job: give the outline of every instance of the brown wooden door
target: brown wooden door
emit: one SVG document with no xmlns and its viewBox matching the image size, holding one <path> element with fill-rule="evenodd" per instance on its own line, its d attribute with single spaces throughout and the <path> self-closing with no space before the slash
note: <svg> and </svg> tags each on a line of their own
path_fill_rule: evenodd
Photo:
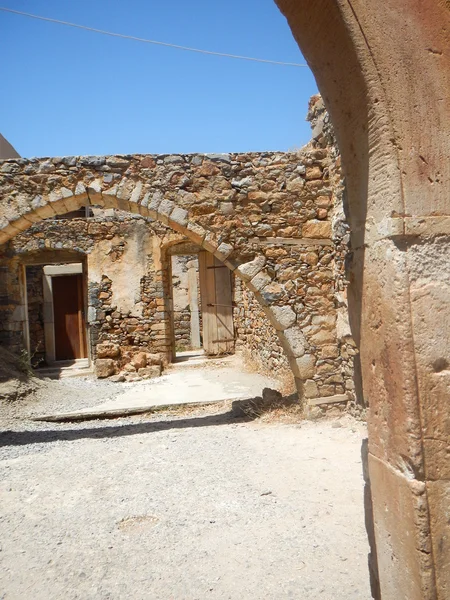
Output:
<svg viewBox="0 0 450 600">
<path fill-rule="evenodd" d="M 231 272 L 224 264 L 208 252 L 203 251 L 199 253 L 199 265 L 203 336 L 203 345 L 205 352 L 209 355 L 216 355 L 233 353 L 235 344 L 234 335 L 232 300 Z"/>
<path fill-rule="evenodd" d="M 83 358 L 87 357 L 86 346 L 85 325 L 83 315 L 83 282 L 81 274 L 52 277 L 53 310 L 54 316 L 55 351 L 55 360 L 65 360 Z"/>
</svg>

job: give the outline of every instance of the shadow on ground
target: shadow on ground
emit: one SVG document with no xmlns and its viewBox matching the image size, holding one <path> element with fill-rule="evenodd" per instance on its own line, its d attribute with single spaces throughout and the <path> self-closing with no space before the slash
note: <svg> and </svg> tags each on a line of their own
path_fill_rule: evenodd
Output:
<svg viewBox="0 0 450 600">
<path fill-rule="evenodd" d="M 296 394 L 284 397 L 278 392 L 265 388 L 262 397 L 233 401 L 230 410 L 224 413 L 199 417 L 133 424 L 129 423 L 117 426 L 94 427 L 79 429 L 62 429 L 26 431 L 6 431 L 0 434 L 0 447 L 17 446 L 62 441 L 73 441 L 81 439 L 91 439 L 110 438 L 158 432 L 173 429 L 186 429 L 191 428 L 224 425 L 237 422 L 241 423 L 250 422 L 272 407 L 291 406 L 297 397 Z"/>
<path fill-rule="evenodd" d="M 248 416 L 243 413 L 241 406 L 242 402 L 233 402 L 232 409 L 222 414 L 199 417 L 140 423 L 129 423 L 117 426 L 94 427 L 79 429 L 60 429 L 33 431 L 6 431 L 0 434 L 0 447 L 15 446 L 62 441 L 75 441 L 81 439 L 90 439 L 111 438 L 158 432 L 173 429 L 184 429 L 198 427 L 216 426 L 239 422 L 247 422 L 252 421 L 254 417 Z"/>
</svg>

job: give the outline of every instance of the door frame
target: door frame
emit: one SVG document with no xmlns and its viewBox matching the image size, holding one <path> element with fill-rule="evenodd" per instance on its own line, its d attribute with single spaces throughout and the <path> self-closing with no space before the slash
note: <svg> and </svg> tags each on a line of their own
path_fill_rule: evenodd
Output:
<svg viewBox="0 0 450 600">
<path fill-rule="evenodd" d="M 198 259 L 199 252 L 201 251 L 201 247 L 185 239 L 180 239 L 163 248 L 163 270 L 165 281 L 165 290 L 167 301 L 167 308 L 169 320 L 170 344 L 170 362 L 174 362 L 176 358 L 175 323 L 174 312 L 173 285 L 172 260 L 173 256 L 194 256 Z M 198 311 L 200 346 L 198 350 L 203 350 L 203 344 L 201 340 L 202 333 L 200 325 L 200 314 Z M 200 293 L 197 298 L 197 303 L 200 298 Z"/>
</svg>

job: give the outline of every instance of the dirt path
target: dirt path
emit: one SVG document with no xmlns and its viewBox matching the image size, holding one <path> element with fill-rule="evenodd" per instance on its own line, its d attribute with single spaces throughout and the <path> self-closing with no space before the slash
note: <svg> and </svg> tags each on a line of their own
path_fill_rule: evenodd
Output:
<svg viewBox="0 0 450 600">
<path fill-rule="evenodd" d="M 15 421 L 0 439 L 0 501 L 2 507 L 0 525 L 0 598 L 7 600 L 121 600 L 125 598 L 154 600 L 235 599 L 368 600 L 367 543 L 364 529 L 360 448 L 365 427 L 346 418 L 338 429 L 330 421 L 297 425 L 266 424 L 233 420 L 224 407 L 215 410 L 197 410 L 184 417 L 162 415 L 66 425 L 43 424 Z"/>
</svg>

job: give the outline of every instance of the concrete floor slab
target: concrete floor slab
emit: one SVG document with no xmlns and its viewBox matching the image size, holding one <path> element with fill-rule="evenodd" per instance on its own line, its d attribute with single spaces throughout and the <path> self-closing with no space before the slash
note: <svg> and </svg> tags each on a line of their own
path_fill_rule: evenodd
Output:
<svg viewBox="0 0 450 600">
<path fill-rule="evenodd" d="M 183 362 L 170 367 L 164 375 L 154 379 L 137 382 L 119 384 L 121 392 L 98 404 L 80 409 L 77 413 L 64 411 L 38 417 L 38 419 L 50 419 L 82 416 L 89 414 L 101 416 L 112 416 L 116 413 L 133 414 L 147 408 L 150 412 L 153 408 L 191 404 L 202 404 L 252 398 L 261 395 L 264 387 L 277 388 L 277 380 L 262 375 L 245 371 L 239 357 L 233 356 L 211 361 L 197 357 L 201 362 L 193 366 Z"/>
</svg>

